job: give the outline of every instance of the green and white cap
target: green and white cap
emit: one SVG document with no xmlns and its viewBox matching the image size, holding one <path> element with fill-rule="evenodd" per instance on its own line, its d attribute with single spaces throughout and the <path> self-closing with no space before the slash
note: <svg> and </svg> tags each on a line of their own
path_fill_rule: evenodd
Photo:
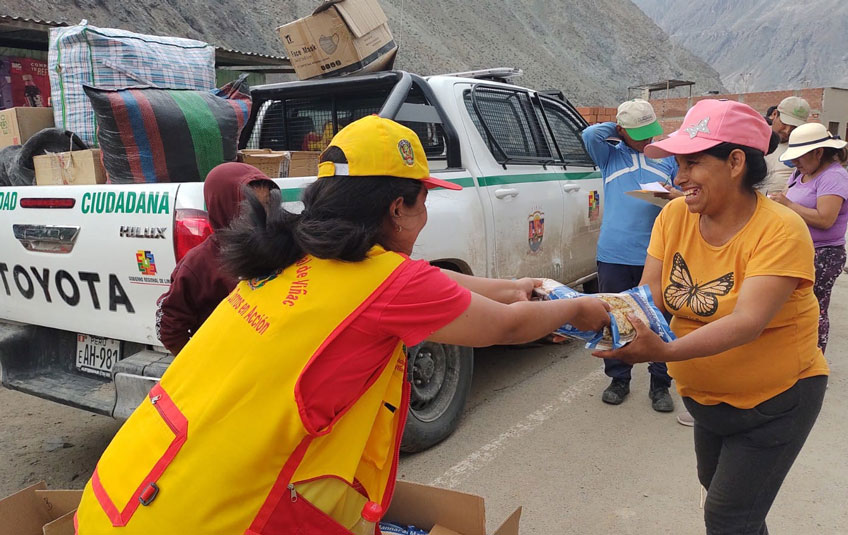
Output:
<svg viewBox="0 0 848 535">
<path fill-rule="evenodd" d="M 650 103 L 642 99 L 634 99 L 622 103 L 618 108 L 616 119 L 618 125 L 625 129 L 628 135 L 634 140 L 639 141 L 662 135 L 663 131 L 662 126 L 658 123 L 656 115 L 653 108 Z"/>
</svg>

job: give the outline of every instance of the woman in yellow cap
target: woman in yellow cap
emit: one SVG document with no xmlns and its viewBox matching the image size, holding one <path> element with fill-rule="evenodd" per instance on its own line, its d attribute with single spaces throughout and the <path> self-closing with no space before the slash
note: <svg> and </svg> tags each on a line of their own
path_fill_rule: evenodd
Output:
<svg viewBox="0 0 848 535">
<path fill-rule="evenodd" d="M 387 509 L 394 487 L 400 441 L 409 402 L 405 348 L 426 340 L 468 346 L 519 343 L 540 338 L 566 323 L 595 331 L 608 323 L 608 307 L 594 298 L 544 302 L 526 302 L 532 281 L 501 281 L 446 274 L 424 262 L 409 259 L 415 240 L 427 221 L 427 188 L 460 189 L 457 185 L 430 177 L 423 149 L 414 132 L 390 120 L 371 115 L 341 130 L 321 157 L 318 180 L 303 191 L 304 212 L 296 215 L 283 209 L 279 191 L 272 191 L 269 210 L 253 199 L 247 214 L 220 237 L 225 262 L 242 281 L 182 350 L 145 402 L 134 412 L 105 451 L 85 491 L 77 514 L 78 534 L 123 533 L 279 534 L 284 533 L 349 534 L 368 501 Z"/>
</svg>

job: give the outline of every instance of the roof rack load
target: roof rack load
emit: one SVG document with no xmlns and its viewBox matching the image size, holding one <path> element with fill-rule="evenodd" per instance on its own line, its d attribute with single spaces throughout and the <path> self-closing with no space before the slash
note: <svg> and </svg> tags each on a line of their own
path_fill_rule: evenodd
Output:
<svg viewBox="0 0 848 535">
<path fill-rule="evenodd" d="M 486 69 L 444 74 L 444 76 L 479 79 L 508 83 L 514 78 L 519 77 L 523 75 L 523 70 L 518 68 L 499 67 L 497 68 Z"/>
</svg>

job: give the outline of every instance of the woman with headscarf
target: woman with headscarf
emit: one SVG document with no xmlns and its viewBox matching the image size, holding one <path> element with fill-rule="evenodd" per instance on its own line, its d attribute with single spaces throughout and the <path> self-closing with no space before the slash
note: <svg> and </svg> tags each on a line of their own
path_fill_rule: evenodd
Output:
<svg viewBox="0 0 848 535">
<path fill-rule="evenodd" d="M 223 299 L 235 288 L 239 280 L 222 270 L 220 244 L 217 233 L 226 228 L 238 216 L 241 203 L 245 197 L 245 188 L 249 188 L 259 197 L 267 200 L 270 190 L 278 188 L 272 180 L 255 167 L 243 163 L 229 162 L 216 167 L 208 174 L 203 187 L 205 205 L 214 234 L 192 249 L 179 261 L 171 275 L 171 284 L 167 292 L 157 300 L 156 324 L 158 337 L 164 346 L 175 355 L 179 352 Z"/>
</svg>

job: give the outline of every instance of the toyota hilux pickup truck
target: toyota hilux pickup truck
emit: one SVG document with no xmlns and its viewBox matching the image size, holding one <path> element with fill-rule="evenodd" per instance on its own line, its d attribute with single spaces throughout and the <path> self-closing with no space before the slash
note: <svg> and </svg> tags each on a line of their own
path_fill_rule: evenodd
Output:
<svg viewBox="0 0 848 535">
<path fill-rule="evenodd" d="M 356 119 L 376 113 L 407 125 L 421 137 L 433 175 L 464 186 L 461 191 L 433 190 L 428 197 L 429 220 L 412 253 L 442 268 L 485 277 L 547 277 L 573 284 L 591 283 L 595 275 L 595 255 L 603 202 L 602 178 L 582 145 L 580 131 L 588 125 L 561 93 L 536 91 L 472 74 L 423 77 L 398 70 L 342 78 L 282 83 L 252 88 L 253 110 L 240 139 L 240 147 L 298 151 Z M 0 189 L 0 360 L 4 387 L 115 418 L 126 418 L 142 400 L 173 359 L 156 337 L 156 301 L 169 285 L 169 276 L 179 260 L 212 232 L 203 206 L 202 183 L 164 183 L 160 184 L 8 187 Z M 408 349 L 412 398 L 403 449 L 417 452 L 447 437 L 458 424 L 471 384 L 473 362 L 472 349 L 427 342 Z M 289 209 L 300 210 L 299 194 L 316 177 L 276 178 Z"/>
</svg>

